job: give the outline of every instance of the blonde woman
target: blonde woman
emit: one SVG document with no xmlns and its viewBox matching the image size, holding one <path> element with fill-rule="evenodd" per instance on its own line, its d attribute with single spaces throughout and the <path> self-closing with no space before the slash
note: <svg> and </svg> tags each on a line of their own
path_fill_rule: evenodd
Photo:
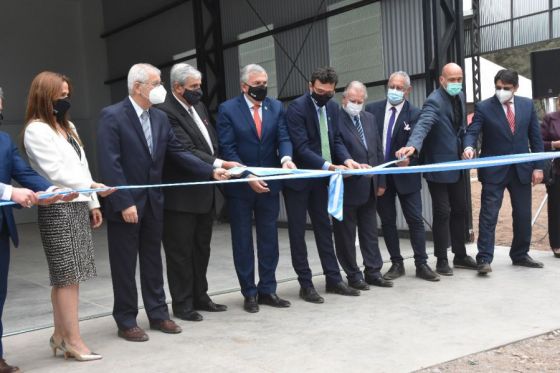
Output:
<svg viewBox="0 0 560 373">
<path fill-rule="evenodd" d="M 61 203 L 39 207 L 39 225 L 42 241 L 48 264 L 52 289 L 51 298 L 53 307 L 54 333 L 49 342 L 55 356 L 57 350 L 61 350 L 66 358 L 72 357 L 80 361 L 99 360 L 102 356 L 92 352 L 81 338 L 79 327 L 78 309 L 79 301 L 79 283 L 96 276 L 91 228 L 98 228 L 103 222 L 96 193 L 88 195 L 82 194 L 71 203 Z M 75 127 L 68 119 L 68 112 L 70 105 L 71 86 L 68 77 L 52 72 L 42 72 L 34 78 L 29 92 L 23 137 L 24 146 L 32 167 L 54 185 L 74 189 L 101 188 L 105 185 L 93 181 L 89 169 L 85 153 Z M 110 194 L 113 190 L 99 194 L 103 196 Z"/>
</svg>

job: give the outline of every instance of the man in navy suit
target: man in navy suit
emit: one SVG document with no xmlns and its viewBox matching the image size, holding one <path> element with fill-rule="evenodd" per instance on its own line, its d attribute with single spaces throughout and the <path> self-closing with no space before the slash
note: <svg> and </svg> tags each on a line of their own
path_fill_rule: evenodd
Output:
<svg viewBox="0 0 560 373">
<path fill-rule="evenodd" d="M 331 67 L 322 67 L 313 71 L 309 84 L 309 92 L 290 102 L 286 115 L 289 133 L 294 147 L 294 161 L 299 168 L 333 170 L 351 168 L 360 168 L 359 164 L 353 161 L 340 136 L 338 125 L 339 106 L 330 100 L 334 95 L 338 78 L 336 72 Z M 349 287 L 342 279 L 333 244 L 331 224 L 327 209 L 328 199 L 328 178 L 302 179 L 285 183 L 284 194 L 288 218 L 289 236 L 293 267 L 297 274 L 300 285 L 300 297 L 306 301 L 314 303 L 323 303 L 324 299 L 315 290 L 312 280 L 312 274 L 307 257 L 307 248 L 305 240 L 306 213 L 309 212 L 323 271 L 326 277 L 326 292 L 354 296 L 360 295 L 358 290 Z M 344 161 L 345 167 L 332 162 Z"/>
<path fill-rule="evenodd" d="M 479 225 L 478 249 L 477 260 L 479 273 L 484 274 L 491 272 L 495 240 L 495 230 L 505 188 L 509 191 L 512 207 L 513 229 L 513 239 L 510 251 L 510 255 L 513 265 L 535 268 L 543 268 L 543 263 L 534 260 L 528 255 L 531 239 L 531 181 L 535 186 L 543 180 L 543 161 L 533 163 L 524 163 L 508 166 L 484 168 L 478 170 L 478 178 L 482 184 L 482 192 Z M 475 105 L 475 113 L 473 121 L 467 130 L 464 139 L 464 158 L 469 159 L 474 157 L 479 134 L 482 133 L 481 157 L 544 151 L 544 146 L 540 132 L 540 127 L 532 100 L 514 95 L 518 88 L 518 75 L 516 71 L 503 69 L 499 71 L 494 78 L 496 93 L 495 95 Z"/>
<path fill-rule="evenodd" d="M 439 281 L 439 276 L 431 270 L 427 262 L 425 231 L 422 215 L 421 182 L 421 174 L 386 175 L 386 189 L 384 194 L 378 198 L 377 211 L 381 219 L 384 240 L 391 257 L 392 266 L 383 277 L 388 280 L 393 280 L 405 274 L 405 270 L 399 244 L 399 240 L 396 222 L 397 217 L 396 206 L 396 197 L 398 196 L 404 216 L 409 228 L 411 245 L 413 249 L 416 268 L 416 276 L 429 281 Z M 384 162 L 396 160 L 395 151 L 406 145 L 413 128 L 422 112 L 408 101 L 408 96 L 412 89 L 409 75 L 403 71 L 397 71 L 390 75 L 387 87 L 387 99 L 379 101 L 366 105 L 365 110 L 374 115 L 379 122 L 378 131 L 378 136 L 382 143 Z M 411 160 L 407 159 L 398 165 L 405 166 L 418 163 L 416 159 Z"/>
<path fill-rule="evenodd" d="M 460 66 L 454 63 L 449 63 L 443 67 L 439 80 L 440 88 L 432 92 L 426 100 L 422 109 L 421 115 L 406 145 L 397 151 L 396 158 L 410 157 L 419 153 L 423 162 L 427 164 L 459 160 L 463 151 L 462 138 L 466 125 L 466 114 L 465 97 L 462 92 L 463 78 L 463 72 Z M 434 243 L 434 253 L 437 258 L 436 271 L 442 275 L 451 276 L 453 272 L 449 265 L 447 257 L 447 249 L 450 241 L 454 255 L 453 264 L 456 268 L 476 269 L 477 265 L 474 259 L 467 255 L 465 243 L 465 229 L 467 209 L 466 190 L 465 182 L 469 182 L 461 171 L 424 173 L 432 198 L 433 220 L 432 228 Z"/>
<path fill-rule="evenodd" d="M 137 64 L 131 67 L 128 76 L 128 88 L 130 96 L 118 103 L 104 108 L 101 113 L 98 129 L 98 154 L 101 177 L 110 185 L 133 185 L 158 184 L 162 182 L 163 163 L 166 157 L 183 169 L 185 174 L 200 180 L 214 179 L 225 179 L 230 175 L 223 169 L 216 169 L 188 152 L 176 138 L 165 113 L 150 106 L 164 102 L 166 92 L 161 83 L 160 70 L 149 64 Z M 152 328 L 167 333 L 181 333 L 181 328 L 170 319 L 163 286 L 163 271 L 161 257 L 162 223 L 163 219 L 163 194 L 160 188 L 123 190 L 106 198 L 105 210 L 108 222 L 108 241 L 114 296 L 113 315 L 118 327 L 118 335 L 129 341 L 148 341 L 148 335 L 137 324 L 138 303 L 135 276 L 137 255 L 140 262 L 141 289 L 145 308 Z"/>
<path fill-rule="evenodd" d="M 349 286 L 358 290 L 369 290 L 369 285 L 384 287 L 391 287 L 394 283 L 383 278 L 380 272 L 383 262 L 378 243 L 376 211 L 376 198 L 385 192 L 385 176 L 369 175 L 348 177 L 344 179 L 343 221 L 333 220 L 333 228 L 337 257 L 347 276 Z M 360 168 L 369 168 L 383 163 L 383 155 L 381 141 L 377 134 L 377 124 L 374 116 L 367 112 L 362 111 L 364 102 L 367 98 L 367 90 L 363 83 L 356 81 L 352 81 L 346 86 L 343 96 L 338 125 L 341 138 L 352 159 L 360 164 Z M 357 229 L 363 261 L 365 269 L 363 275 L 356 261 L 356 229 Z"/>
<path fill-rule="evenodd" d="M 277 284 L 275 274 L 279 258 L 277 223 L 279 211 L 279 195 L 282 185 L 280 181 L 252 181 L 247 184 L 227 185 L 224 190 L 228 201 L 234 263 L 244 299 L 244 308 L 247 312 L 254 313 L 259 311 L 259 303 L 282 308 L 290 307 L 290 302 L 279 297 L 276 293 Z M 241 69 L 240 77 L 241 95 L 220 104 L 217 126 L 220 149 L 223 158 L 249 166 L 295 168 L 292 158 L 292 147 L 287 130 L 282 103 L 267 96 L 268 75 L 260 65 L 250 64 Z M 252 222 L 253 214 L 255 219 L 259 278 L 259 282 L 256 286 L 254 272 L 255 264 L 252 231 Z"/>
<path fill-rule="evenodd" d="M 35 172 L 21 157 L 17 148 L 6 132 L 0 132 L 0 200 L 17 202 L 20 206 L 29 208 L 39 202 L 39 195 L 36 191 L 50 191 L 56 189 L 49 182 Z M 10 237 L 15 248 L 19 245 L 19 240 L 11 206 L 0 207 L 0 373 L 15 373 L 20 372 L 19 368 L 8 364 L 3 357 L 2 337 L 3 329 L 1 318 L 6 297 L 10 256 Z M 57 196 L 47 199 L 40 200 L 41 205 L 58 201 L 61 197 Z M 0 124 L 2 118 L 3 100 L 1 88 L 0 91 Z M 9 182 L 13 179 L 23 186 L 23 188 L 12 187 Z M 67 197 L 65 201 L 71 199 Z"/>
</svg>

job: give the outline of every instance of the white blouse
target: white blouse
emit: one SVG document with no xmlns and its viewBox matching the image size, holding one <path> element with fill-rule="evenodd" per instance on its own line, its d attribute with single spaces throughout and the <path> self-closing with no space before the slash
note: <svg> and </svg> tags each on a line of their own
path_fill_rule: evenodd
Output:
<svg viewBox="0 0 560 373">
<path fill-rule="evenodd" d="M 24 134 L 24 145 L 31 167 L 54 185 L 65 188 L 70 188 L 74 190 L 81 189 L 89 189 L 93 182 L 85 153 L 82 146 L 80 146 L 81 158 L 78 155 L 76 150 L 63 135 L 53 129 L 47 123 L 39 121 L 33 121 L 27 127 Z M 73 201 L 89 201 L 89 209 L 99 208 L 100 206 L 96 193 L 89 194 L 81 194 Z M 70 122 L 70 126 L 77 134 L 74 124 Z"/>
</svg>

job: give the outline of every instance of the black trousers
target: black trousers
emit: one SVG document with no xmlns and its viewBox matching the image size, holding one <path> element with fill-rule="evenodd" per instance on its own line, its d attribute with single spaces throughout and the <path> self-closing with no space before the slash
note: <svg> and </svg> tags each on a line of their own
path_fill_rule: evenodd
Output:
<svg viewBox="0 0 560 373">
<path fill-rule="evenodd" d="M 162 228 L 163 222 L 155 217 L 148 202 L 144 213 L 137 224 L 113 221 L 107 221 L 109 254 L 114 297 L 113 317 L 120 329 L 127 329 L 137 326 L 136 317 L 138 313 L 138 295 L 135 277 L 137 257 L 139 258 L 141 291 L 144 305 L 148 318 L 152 321 L 169 319 L 168 309 L 165 298 L 161 252 Z"/>
<path fill-rule="evenodd" d="M 364 279 L 356 260 L 356 227 L 358 231 L 358 235 L 366 276 L 374 276 L 379 275 L 383 262 L 379 248 L 378 241 L 376 214 L 376 197 L 371 195 L 365 204 L 358 206 L 344 206 L 343 211 L 343 221 L 333 220 L 333 227 L 336 250 L 337 257 L 347 276 L 349 282 L 356 282 Z"/>
<path fill-rule="evenodd" d="M 6 298 L 7 292 L 8 278 L 8 274 L 10 258 L 10 246 L 9 242 L 8 229 L 6 225 L 2 223 L 2 218 L 0 215 L 0 360 L 3 356 L 3 350 L 2 341 L 3 327 L 1 319 Z M 2 214 L 1 210 L 0 214 Z"/>
<path fill-rule="evenodd" d="M 552 186 L 547 186 L 548 198 L 548 226 L 549 240 L 551 248 L 560 248 L 560 175 L 555 175 L 555 182 Z"/>
<path fill-rule="evenodd" d="M 437 183 L 428 181 L 428 185 L 432 200 L 433 220 L 432 229 L 434 244 L 434 255 L 438 258 L 447 258 L 447 250 L 451 242 L 452 252 L 459 257 L 463 257 L 466 255 L 465 234 L 467 206 L 465 183 L 465 176 L 461 174 L 460 179 L 455 183 Z"/>
<path fill-rule="evenodd" d="M 427 261 L 425 229 L 422 217 L 422 209 L 421 190 L 406 194 L 402 194 L 398 192 L 394 184 L 392 175 L 386 175 L 387 185 L 384 195 L 377 199 L 377 211 L 380 217 L 382 226 L 384 240 L 391 258 L 391 262 L 402 262 L 403 258 L 400 251 L 400 246 L 396 222 L 397 218 L 396 203 L 396 197 L 398 196 L 403 213 L 409 228 L 410 240 L 414 254 L 415 264 L 425 264 Z"/>
<path fill-rule="evenodd" d="M 210 247 L 213 225 L 213 213 L 199 214 L 178 211 L 164 210 L 163 237 L 163 245 L 166 257 L 168 284 L 172 299 L 172 307 L 173 311 L 192 310 L 195 306 L 208 303 L 210 299 L 207 294 L 208 284 L 206 276 L 210 255 Z"/>
<path fill-rule="evenodd" d="M 308 212 L 311 219 L 317 248 L 327 284 L 336 284 L 342 281 L 333 243 L 331 222 L 327 211 L 328 193 L 328 187 L 326 182 L 313 180 L 308 183 L 312 184 L 303 190 L 295 190 L 285 187 L 283 191 L 288 218 L 289 237 L 293 269 L 297 274 L 301 288 L 313 287 L 312 274 L 308 261 L 307 246 L 305 241 L 306 213 Z"/>
</svg>

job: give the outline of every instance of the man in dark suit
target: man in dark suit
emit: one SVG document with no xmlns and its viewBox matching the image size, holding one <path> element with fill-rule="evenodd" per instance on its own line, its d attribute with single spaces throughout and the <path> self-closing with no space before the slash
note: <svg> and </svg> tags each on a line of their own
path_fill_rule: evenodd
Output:
<svg viewBox="0 0 560 373">
<path fill-rule="evenodd" d="M 360 168 L 359 164 L 353 161 L 340 136 L 338 125 L 339 106 L 329 99 L 333 97 L 338 79 L 336 72 L 330 67 L 317 68 L 312 74 L 309 85 L 309 92 L 290 102 L 286 115 L 289 133 L 294 147 L 294 161 L 300 168 L 333 170 L 351 168 Z M 324 299 L 315 290 L 312 280 L 312 274 L 307 257 L 307 248 L 305 240 L 306 213 L 309 212 L 323 271 L 326 277 L 326 292 L 354 296 L 360 295 L 358 290 L 349 287 L 342 279 L 333 244 L 331 224 L 327 209 L 328 197 L 328 179 L 320 178 L 318 179 L 301 179 L 285 183 L 284 194 L 288 218 L 289 236 L 293 267 L 297 274 L 300 285 L 300 297 L 306 301 L 314 303 L 323 303 Z M 346 166 L 337 165 L 332 161 L 343 161 Z"/>
<path fill-rule="evenodd" d="M 478 169 L 478 178 L 482 184 L 482 192 L 479 225 L 478 249 L 477 260 L 479 273 L 484 274 L 491 272 L 490 264 L 493 258 L 495 239 L 495 230 L 505 188 L 509 191 L 512 207 L 513 229 L 513 239 L 510 251 L 510 255 L 513 265 L 542 269 L 543 263 L 534 260 L 528 255 L 531 239 L 531 181 L 535 186 L 543 180 L 543 161 L 533 163 L 523 163 L 507 166 L 484 168 Z M 464 137 L 464 158 L 469 159 L 474 157 L 479 135 L 482 132 L 481 157 L 545 151 L 540 131 L 540 126 L 532 100 L 524 97 L 515 96 L 519 81 L 517 71 L 503 69 L 499 71 L 494 78 L 496 93 L 495 95 L 475 105 L 475 116 Z"/>
<path fill-rule="evenodd" d="M 16 146 L 6 132 L 0 132 L 0 200 L 17 202 L 21 207 L 29 208 L 39 202 L 39 194 L 33 191 L 51 191 L 55 189 L 49 182 L 35 172 L 21 157 Z M 9 365 L 4 359 L 2 341 L 3 328 L 1 318 L 7 294 L 8 276 L 10 257 L 10 237 L 14 246 L 18 246 L 19 240 L 11 206 L 0 207 L 0 373 L 16 373 L 21 371 L 18 367 Z M 60 196 L 41 200 L 40 204 L 48 204 L 61 200 Z M 18 182 L 23 188 L 9 186 L 12 179 Z M 2 92 L 0 88 L 0 115 L 2 112 Z M 73 197 L 66 197 L 65 200 L 69 200 Z"/>
<path fill-rule="evenodd" d="M 168 283 L 172 299 L 172 308 L 175 316 L 184 320 L 201 321 L 204 317 L 195 310 L 217 312 L 228 310 L 226 306 L 214 303 L 207 294 L 208 286 L 206 275 L 209 262 L 215 203 L 215 197 L 219 190 L 213 186 L 193 186 L 188 187 L 164 188 L 164 199 L 163 244 L 166 256 Z M 171 94 L 166 95 L 165 103 L 155 106 L 166 113 L 175 135 L 185 148 L 202 160 L 216 168 L 230 168 L 240 164 L 224 161 L 218 158 L 218 142 L 214 127 L 210 124 L 210 120 L 206 107 L 202 101 L 201 81 L 202 77 L 200 72 L 186 63 L 180 63 L 173 66 L 170 73 Z M 170 160 L 164 163 L 163 179 L 165 183 L 173 183 L 185 181 L 184 171 Z"/>
<path fill-rule="evenodd" d="M 347 276 L 349 286 L 358 290 L 369 290 L 368 284 L 383 287 L 391 287 L 394 283 L 383 278 L 380 272 L 383 262 L 378 244 L 376 209 L 377 196 L 382 195 L 385 189 L 385 175 L 364 176 L 345 177 L 344 184 L 343 221 L 333 220 L 333 228 L 337 257 Z M 360 164 L 360 168 L 369 168 L 383 163 L 383 155 L 381 141 L 377 134 L 377 125 L 374 116 L 369 113 L 362 111 L 364 102 L 367 98 L 367 90 L 363 83 L 356 81 L 352 81 L 346 86 L 343 96 L 338 125 L 341 139 L 353 160 Z M 365 269 L 363 275 L 356 261 L 356 227 L 358 234 L 363 261 Z"/>
<path fill-rule="evenodd" d="M 129 97 L 118 103 L 104 108 L 101 113 L 98 129 L 98 152 L 101 177 L 110 185 L 140 185 L 161 183 L 164 159 L 167 158 L 183 169 L 186 174 L 198 179 L 225 179 L 230 175 L 223 169 L 212 170 L 212 167 L 187 151 L 177 139 L 164 112 L 150 106 L 164 102 L 166 93 L 161 83 L 159 70 L 150 64 L 135 64 L 130 70 L 128 76 Z M 137 255 L 139 257 L 143 302 L 152 328 L 167 333 L 181 333 L 181 328 L 170 319 L 164 293 L 161 253 L 163 210 L 163 194 L 160 188 L 123 190 L 106 198 L 105 210 L 108 222 L 108 241 L 114 296 L 113 315 L 117 323 L 119 336 L 130 341 L 148 341 L 148 335 L 137 324 L 138 303 L 135 276 Z"/>
<path fill-rule="evenodd" d="M 244 308 L 247 312 L 254 313 L 259 311 L 259 303 L 282 308 L 290 307 L 290 302 L 279 297 L 276 293 L 277 284 L 275 274 L 279 258 L 277 223 L 279 211 L 279 195 L 282 185 L 280 181 L 252 181 L 247 184 L 227 185 L 225 191 L 228 201 L 234 262 L 244 300 Z M 283 107 L 280 102 L 267 96 L 268 75 L 260 65 L 250 64 L 241 69 L 240 84 L 242 93 L 220 105 L 217 123 L 221 153 L 224 158 L 249 166 L 295 168 L 292 159 L 292 146 L 287 132 Z M 252 230 L 252 222 L 253 214 L 255 219 L 259 278 L 259 284 L 255 284 L 254 272 L 255 264 Z"/>
<path fill-rule="evenodd" d="M 383 277 L 388 280 L 393 280 L 405 274 L 405 270 L 399 244 L 399 240 L 396 222 L 397 217 L 396 206 L 396 196 L 398 196 L 404 216 L 409 228 L 411 245 L 413 249 L 416 268 L 416 276 L 429 281 L 439 281 L 439 276 L 427 265 L 427 260 L 424 223 L 422 217 L 421 182 L 421 174 L 386 175 L 386 189 L 384 194 L 378 198 L 377 211 L 381 219 L 384 240 L 391 257 L 392 266 Z M 395 151 L 406 145 L 414 126 L 420 115 L 421 111 L 407 100 L 411 89 L 410 78 L 406 72 L 399 71 L 391 74 L 388 83 L 387 99 L 379 101 L 366 105 L 365 110 L 375 116 L 378 121 L 378 136 L 382 143 L 384 162 L 396 160 Z M 410 164 L 418 164 L 416 159 L 411 160 L 407 159 L 399 166 L 406 166 Z"/>
<path fill-rule="evenodd" d="M 443 67 L 440 79 L 440 88 L 431 93 L 424 103 L 421 115 L 405 147 L 398 150 L 396 154 L 397 158 L 409 157 L 420 153 L 423 162 L 427 164 L 459 160 L 463 151 L 462 144 L 462 138 L 466 125 L 466 114 L 465 97 L 462 92 L 463 76 L 462 68 L 454 63 L 449 63 Z M 469 182 L 461 171 L 424 173 L 432 198 L 433 220 L 432 228 L 434 243 L 434 253 L 437 258 L 436 271 L 442 275 L 451 276 L 453 272 L 449 265 L 447 257 L 447 249 L 450 241 L 454 255 L 453 264 L 456 268 L 476 269 L 477 265 L 474 259 L 467 255 L 465 243 L 465 229 L 467 209 L 466 190 L 465 182 Z"/>
</svg>

